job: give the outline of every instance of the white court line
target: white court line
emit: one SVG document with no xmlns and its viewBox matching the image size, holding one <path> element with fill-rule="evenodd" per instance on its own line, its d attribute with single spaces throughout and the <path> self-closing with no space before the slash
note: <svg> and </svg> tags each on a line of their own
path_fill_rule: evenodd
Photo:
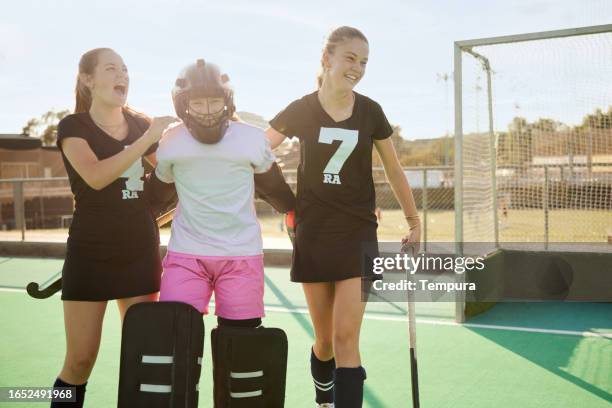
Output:
<svg viewBox="0 0 612 408">
<path fill-rule="evenodd" d="M 1 289 L 0 287 L 0 291 L 5 292 L 26 292 L 26 290 L 22 288 L 12 288 L 2 287 Z"/>
<path fill-rule="evenodd" d="M 452 326 L 490 329 L 497 330 L 526 332 L 548 334 L 554 334 L 585 337 L 600 337 L 612 340 L 612 332 L 573 331 L 567 330 L 546 329 L 515 326 L 494 325 L 486 324 L 466 323 L 460 324 L 452 321 L 435 319 L 427 319 L 417 318 L 416 323 L 446 326 Z M 377 315 L 370 314 L 366 312 L 363 318 L 369 320 L 407 322 L 407 317 L 401 316 Z M 288 308 L 273 306 L 266 306 L 264 310 L 274 312 L 308 314 L 307 308 Z"/>
<path fill-rule="evenodd" d="M 448 320 L 416 318 L 416 322 L 422 324 L 476 328 L 509 331 L 527 332 L 532 333 L 565 335 L 583 337 L 595 337 L 604 338 L 612 340 L 612 332 L 575 331 L 567 330 L 547 329 L 516 326 L 495 325 L 487 324 L 465 323 L 461 324 Z M 371 314 L 366 312 L 363 319 L 381 321 L 390 321 L 407 322 L 407 317 L 403 316 L 398 316 Z M 274 312 L 296 314 L 309 314 L 308 308 L 290 308 L 275 306 L 265 306 L 265 311 Z M 4 288 L 0 288 L 0 292 L 25 292 L 25 289 Z M 214 309 L 214 304 L 210 303 L 210 308 Z M 59 292 L 52 296 L 59 296 Z"/>
</svg>

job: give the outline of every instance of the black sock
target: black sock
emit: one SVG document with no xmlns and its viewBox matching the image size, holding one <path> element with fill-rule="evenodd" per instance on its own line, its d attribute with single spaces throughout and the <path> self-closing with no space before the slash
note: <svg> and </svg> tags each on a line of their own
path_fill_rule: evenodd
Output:
<svg viewBox="0 0 612 408">
<path fill-rule="evenodd" d="M 334 398 L 335 408 L 361 408 L 363 400 L 363 389 L 364 381 L 366 378 L 366 373 L 363 367 L 361 367 L 353 368 L 340 367 L 335 370 L 335 400 Z"/>
<path fill-rule="evenodd" d="M 316 395 L 316 401 L 318 404 L 325 403 L 332 403 L 334 400 L 334 379 L 335 359 L 333 358 L 327 361 L 320 361 L 311 349 L 311 371 L 315 387 Z"/>
<path fill-rule="evenodd" d="M 62 380 L 58 377 L 54 383 L 53 388 L 63 387 L 61 388 L 70 387 L 74 387 L 75 389 L 76 398 L 75 402 L 69 402 L 63 401 L 59 402 L 51 402 L 51 408 L 82 408 L 84 403 L 85 394 L 87 382 L 83 384 L 79 385 L 75 385 L 67 383 Z"/>
</svg>

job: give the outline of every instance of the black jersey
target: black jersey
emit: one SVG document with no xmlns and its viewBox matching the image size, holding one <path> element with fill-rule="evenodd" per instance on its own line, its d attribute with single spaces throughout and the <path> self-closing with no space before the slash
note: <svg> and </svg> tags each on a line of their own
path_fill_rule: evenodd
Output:
<svg viewBox="0 0 612 408">
<path fill-rule="evenodd" d="M 143 192 L 144 167 L 142 159 L 135 162 L 123 175 L 101 190 L 96 190 L 90 187 L 72 166 L 62 151 L 62 156 L 75 200 L 75 209 L 72 223 L 69 232 L 69 242 L 94 245 L 100 249 L 107 248 L 137 249 L 157 246 L 159 242 L 158 230 L 152 214 L 147 207 Z M 119 153 L 140 137 L 148 127 L 147 121 L 124 110 L 129 129 L 127 137 L 121 141 L 114 139 L 95 124 L 88 112 L 69 115 L 59 122 L 57 136 L 57 144 L 60 149 L 62 140 L 72 137 L 83 138 L 100 161 Z M 153 152 L 158 145 L 154 144 L 146 154 Z"/>
<path fill-rule="evenodd" d="M 372 176 L 372 148 L 374 139 L 384 139 L 390 137 L 393 131 L 380 105 L 366 96 L 356 93 L 352 115 L 346 120 L 336 122 L 325 112 L 318 98 L 319 93 L 315 92 L 293 102 L 270 122 L 271 127 L 288 137 L 297 137 L 300 142 L 301 153 L 298 175 L 296 222 L 315 222 L 321 230 L 345 230 L 352 227 L 357 222 L 371 223 L 376 225 L 375 206 L 375 193 Z"/>
</svg>

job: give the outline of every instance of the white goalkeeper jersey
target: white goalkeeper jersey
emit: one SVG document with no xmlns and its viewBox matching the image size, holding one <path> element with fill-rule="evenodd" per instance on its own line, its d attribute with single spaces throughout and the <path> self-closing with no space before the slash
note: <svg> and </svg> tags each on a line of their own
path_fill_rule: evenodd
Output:
<svg viewBox="0 0 612 408">
<path fill-rule="evenodd" d="M 247 256 L 263 254 L 261 232 L 254 205 L 254 174 L 268 171 L 275 160 L 264 131 L 248 124 L 231 121 L 222 141 L 215 144 L 204 144 L 193 138 L 185 125 L 181 124 L 166 131 L 159 143 L 156 174 L 161 181 L 175 184 L 179 200 L 172 224 L 171 236 L 168 246 L 170 251 L 199 256 Z"/>
</svg>

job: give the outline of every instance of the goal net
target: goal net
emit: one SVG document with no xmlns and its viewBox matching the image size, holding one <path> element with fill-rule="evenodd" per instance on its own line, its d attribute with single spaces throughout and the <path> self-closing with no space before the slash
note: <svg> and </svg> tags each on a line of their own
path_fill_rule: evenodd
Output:
<svg viewBox="0 0 612 408">
<path fill-rule="evenodd" d="M 545 246 L 553 242 L 579 243 L 604 242 L 612 238 L 612 85 L 612 25 L 456 42 L 455 46 L 456 184 L 456 242 L 485 242 L 502 246 L 504 242 L 531 242 Z"/>
</svg>

